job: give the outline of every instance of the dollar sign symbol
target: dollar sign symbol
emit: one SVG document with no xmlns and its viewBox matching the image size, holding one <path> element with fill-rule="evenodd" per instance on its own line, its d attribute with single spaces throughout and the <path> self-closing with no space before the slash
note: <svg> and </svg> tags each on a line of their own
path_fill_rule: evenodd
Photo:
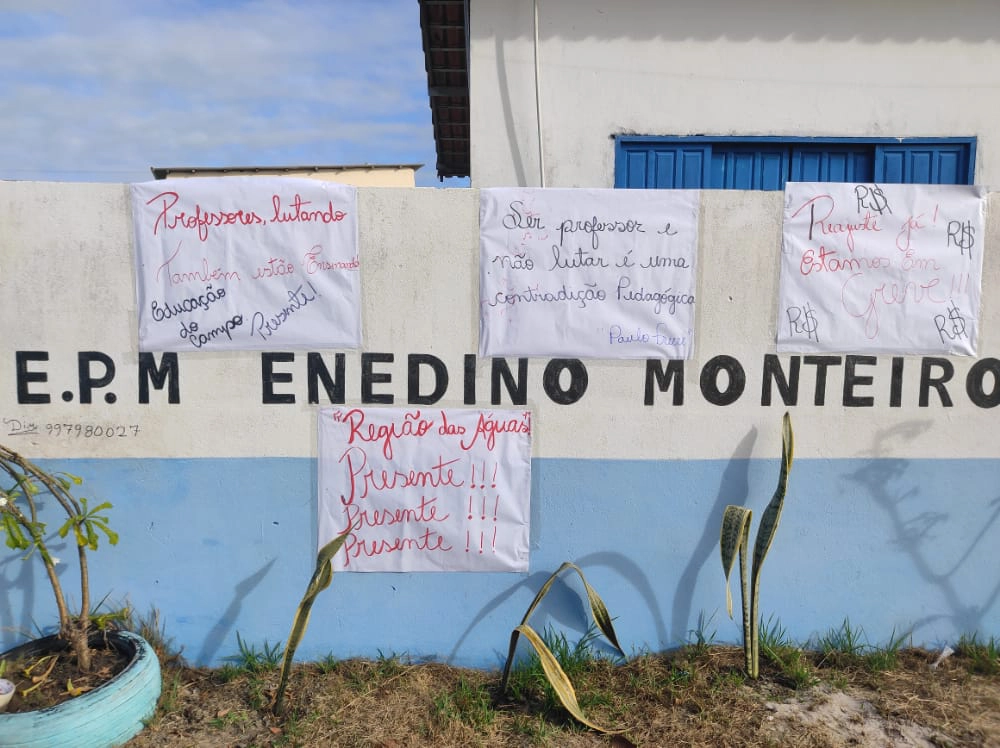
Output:
<svg viewBox="0 0 1000 748">
<path fill-rule="evenodd" d="M 960 314 L 956 306 L 949 307 L 949 318 L 952 322 L 953 331 L 953 335 L 957 337 L 965 334 L 966 326 L 965 320 Z"/>
</svg>

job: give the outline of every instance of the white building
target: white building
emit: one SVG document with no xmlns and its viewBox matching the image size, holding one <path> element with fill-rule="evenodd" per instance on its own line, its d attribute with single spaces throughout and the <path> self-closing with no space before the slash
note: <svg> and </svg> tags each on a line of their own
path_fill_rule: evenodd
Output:
<svg viewBox="0 0 1000 748">
<path fill-rule="evenodd" d="M 1000 10 L 989 0 L 887 3 L 774 0 L 683 0 L 667 3 L 650 0 L 421 0 L 441 175 L 470 176 L 473 187 L 508 186 L 589 187 L 630 186 L 779 189 L 786 179 L 833 181 L 932 181 L 992 184 L 1000 173 L 997 94 L 1000 87 L 1000 48 L 996 36 Z M 468 138 L 452 120 L 462 102 L 468 104 Z M 469 75 L 461 68 L 462 54 L 452 51 L 467 37 Z"/>
</svg>

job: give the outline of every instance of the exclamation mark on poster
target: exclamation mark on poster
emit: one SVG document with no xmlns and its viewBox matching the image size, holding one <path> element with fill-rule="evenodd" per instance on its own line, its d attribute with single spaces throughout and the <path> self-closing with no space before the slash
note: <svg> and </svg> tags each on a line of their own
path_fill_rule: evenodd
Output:
<svg viewBox="0 0 1000 748">
<path fill-rule="evenodd" d="M 470 533 L 467 529 L 466 536 L 467 536 L 466 541 L 466 550 L 467 554 L 470 550 L 470 543 L 471 539 L 470 537 Z"/>
<path fill-rule="evenodd" d="M 497 529 L 495 526 L 493 533 L 493 537 L 492 544 L 493 552 L 495 555 L 496 551 L 496 543 Z"/>
<path fill-rule="evenodd" d="M 495 464 L 493 474 L 492 480 L 491 487 L 495 489 L 496 487 L 496 477 L 498 468 L 498 464 Z"/>
<path fill-rule="evenodd" d="M 470 493 L 469 500 L 469 508 L 468 519 L 471 521 L 473 518 L 473 498 L 471 494 Z"/>
<path fill-rule="evenodd" d="M 498 507 L 500 498 L 497 494 L 493 514 L 493 521 L 496 523 L 498 519 Z"/>
<path fill-rule="evenodd" d="M 483 496 L 481 515 L 481 520 L 484 521 L 486 520 L 486 509 L 487 497 Z"/>
<path fill-rule="evenodd" d="M 479 553 L 483 555 L 484 539 L 484 533 L 480 532 L 480 548 Z"/>
</svg>

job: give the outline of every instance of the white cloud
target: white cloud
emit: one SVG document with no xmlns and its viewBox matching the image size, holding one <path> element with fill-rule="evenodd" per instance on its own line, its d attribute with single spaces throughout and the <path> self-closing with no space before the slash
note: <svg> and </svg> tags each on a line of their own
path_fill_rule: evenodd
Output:
<svg viewBox="0 0 1000 748">
<path fill-rule="evenodd" d="M 196 166 L 364 163 L 426 163 L 420 182 L 434 183 L 434 151 L 416 0 L 337 0 L 333 2 L 177 2 L 158 4 L 116 2 L 23 2 L 0 3 L 0 99 L 5 114 L 0 119 L 0 178 L 132 181 L 150 179 L 149 166 Z"/>
</svg>

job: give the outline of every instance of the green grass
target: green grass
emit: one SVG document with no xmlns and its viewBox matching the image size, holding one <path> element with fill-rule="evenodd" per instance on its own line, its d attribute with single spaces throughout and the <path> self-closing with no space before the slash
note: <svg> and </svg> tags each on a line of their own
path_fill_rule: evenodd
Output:
<svg viewBox="0 0 1000 748">
<path fill-rule="evenodd" d="M 715 616 L 714 612 L 711 616 L 706 617 L 704 611 L 700 611 L 698 619 L 697 627 L 688 631 L 688 639 L 686 643 L 688 647 L 693 649 L 696 655 L 705 654 L 715 641 L 717 631 L 713 628 L 709 630 Z"/>
<path fill-rule="evenodd" d="M 766 622 L 762 619 L 759 626 L 759 647 L 764 659 L 778 669 L 780 674 L 778 679 L 796 690 L 811 686 L 816 682 L 808 658 L 800 647 L 789 638 L 786 630 L 779 620 L 772 615 Z"/>
<path fill-rule="evenodd" d="M 444 726 L 452 722 L 457 721 L 477 730 L 485 728 L 492 724 L 496 716 L 492 703 L 492 699 L 485 685 L 472 685 L 465 678 L 461 678 L 452 690 L 438 695 L 433 700 L 436 720 Z"/>
<path fill-rule="evenodd" d="M 863 667 L 874 673 L 892 670 L 898 667 L 900 653 L 908 644 L 913 634 L 908 630 L 898 634 L 893 630 L 887 642 L 882 645 L 871 645 L 862 627 L 856 627 L 851 624 L 849 618 L 845 618 L 839 627 L 828 632 L 818 640 L 816 648 L 822 656 L 821 663 L 842 667 Z"/>
<path fill-rule="evenodd" d="M 993 635 L 987 640 L 980 640 L 977 633 L 969 635 L 962 635 L 956 647 L 956 653 L 969 661 L 969 668 L 971 672 L 984 675 L 994 675 L 1000 672 L 1000 643 Z"/>
<path fill-rule="evenodd" d="M 529 656 L 515 663 L 508 681 L 508 689 L 514 701 L 528 702 L 540 699 L 544 713 L 548 714 L 557 709 L 561 709 L 561 705 L 543 670 L 540 658 L 533 650 Z M 588 668 L 593 661 L 601 657 L 594 648 L 594 643 L 601 636 L 593 624 L 577 642 L 571 644 L 565 633 L 555 631 L 548 625 L 541 634 L 542 640 L 552 653 L 571 682 L 577 680 Z"/>
<path fill-rule="evenodd" d="M 899 663 L 899 654 L 911 638 L 911 631 L 906 631 L 897 635 L 894 629 L 887 643 L 881 646 L 872 646 L 863 658 L 867 668 L 873 672 L 881 672 L 896 669 Z"/>
<path fill-rule="evenodd" d="M 863 655 L 868 646 L 863 627 L 854 627 L 850 622 L 849 618 L 845 617 L 839 627 L 831 629 L 819 638 L 816 649 L 822 654 L 823 661 L 838 665 L 849 665 L 860 664 Z"/>
<path fill-rule="evenodd" d="M 339 660 L 331 652 L 326 655 L 315 663 L 320 673 L 327 674 L 334 672 L 338 666 Z"/>
<path fill-rule="evenodd" d="M 248 722 L 250 718 L 247 712 L 240 710 L 232 710 L 214 718 L 209 721 L 210 725 L 218 729 L 223 729 L 230 726 L 244 724 Z"/>
<path fill-rule="evenodd" d="M 283 647 L 281 642 L 271 646 L 266 639 L 259 651 L 255 645 L 247 643 L 237 631 L 238 653 L 224 658 L 225 661 L 233 666 L 237 672 L 260 673 L 276 670 L 281 664 L 283 653 Z"/>
</svg>

